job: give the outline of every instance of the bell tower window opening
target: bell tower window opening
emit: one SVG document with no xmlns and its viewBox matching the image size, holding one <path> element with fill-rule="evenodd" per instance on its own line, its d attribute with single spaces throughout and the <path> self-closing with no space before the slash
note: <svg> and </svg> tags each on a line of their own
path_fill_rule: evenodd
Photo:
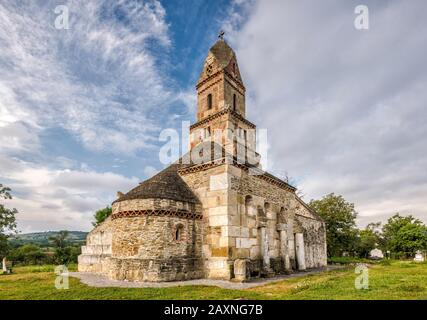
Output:
<svg viewBox="0 0 427 320">
<path fill-rule="evenodd" d="M 236 111 L 237 105 L 237 98 L 236 94 L 233 94 L 233 111 Z"/>
<path fill-rule="evenodd" d="M 182 226 L 181 224 L 177 226 L 175 232 L 174 237 L 176 242 L 177 241 L 181 241 L 183 238 L 183 228 L 184 230 L 183 224 Z"/>
<path fill-rule="evenodd" d="M 207 99 L 207 108 L 210 109 L 212 108 L 212 101 L 213 103 L 212 98 L 212 94 L 208 94 Z"/>
<path fill-rule="evenodd" d="M 211 134 L 211 130 L 210 127 L 208 127 L 204 129 L 204 139 L 206 139 L 210 138 Z"/>
</svg>

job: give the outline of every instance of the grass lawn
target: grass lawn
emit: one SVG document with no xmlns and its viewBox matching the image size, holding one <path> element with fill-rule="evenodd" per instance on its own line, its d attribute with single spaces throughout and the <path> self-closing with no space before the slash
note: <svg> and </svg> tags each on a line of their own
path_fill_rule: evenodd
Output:
<svg viewBox="0 0 427 320">
<path fill-rule="evenodd" d="M 427 263 L 418 264 L 413 262 L 395 261 L 389 263 L 369 265 L 369 289 L 363 290 L 356 290 L 354 284 L 356 275 L 353 267 L 349 266 L 345 269 L 330 271 L 319 274 L 278 281 L 261 287 L 243 290 L 229 290 L 216 287 L 204 286 L 188 286 L 165 288 L 95 288 L 82 284 L 78 279 L 70 278 L 68 290 L 57 290 L 54 285 L 56 275 L 53 272 L 53 266 L 40 266 L 16 267 L 12 275 L 0 275 L 0 300 L 11 299 L 185 299 L 262 299 L 266 300 L 275 299 L 350 299 L 354 300 L 371 299 L 427 299 Z M 75 266 L 70 266 L 70 271 L 75 270 Z"/>
</svg>

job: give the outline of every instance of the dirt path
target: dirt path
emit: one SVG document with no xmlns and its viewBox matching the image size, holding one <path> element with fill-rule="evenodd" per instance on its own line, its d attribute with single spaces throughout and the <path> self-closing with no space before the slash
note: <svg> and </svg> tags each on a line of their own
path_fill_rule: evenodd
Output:
<svg viewBox="0 0 427 320">
<path fill-rule="evenodd" d="M 215 286 L 227 289 L 246 289 L 265 285 L 274 282 L 292 278 L 304 277 L 304 276 L 342 268 L 341 266 L 329 266 L 325 268 L 315 269 L 304 272 L 299 272 L 288 275 L 282 275 L 269 278 L 263 278 L 255 279 L 245 283 L 240 283 L 224 280 L 202 279 L 168 282 L 136 282 L 112 280 L 101 274 L 84 272 L 69 272 L 69 276 L 80 279 L 82 283 L 94 287 L 111 287 L 134 288 L 159 288 L 194 285 L 211 286 Z"/>
</svg>

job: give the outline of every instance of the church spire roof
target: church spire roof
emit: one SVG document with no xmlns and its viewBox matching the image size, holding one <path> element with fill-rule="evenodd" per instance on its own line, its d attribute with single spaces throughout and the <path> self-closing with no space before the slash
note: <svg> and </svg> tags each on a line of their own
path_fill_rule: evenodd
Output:
<svg viewBox="0 0 427 320">
<path fill-rule="evenodd" d="M 226 68 L 235 54 L 233 50 L 227 43 L 224 39 L 220 37 L 218 41 L 210 48 L 210 51 L 214 56 L 218 62 L 221 67 L 222 68 Z"/>
</svg>

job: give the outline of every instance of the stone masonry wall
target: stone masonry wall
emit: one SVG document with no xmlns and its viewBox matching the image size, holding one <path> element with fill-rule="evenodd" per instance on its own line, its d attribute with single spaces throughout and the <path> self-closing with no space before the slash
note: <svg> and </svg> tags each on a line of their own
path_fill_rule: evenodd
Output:
<svg viewBox="0 0 427 320">
<path fill-rule="evenodd" d="M 229 224 L 229 215 L 230 207 L 229 203 L 228 180 L 226 171 L 227 165 L 222 165 L 206 170 L 181 176 L 198 197 L 202 203 L 204 231 L 203 236 L 203 254 L 206 277 L 220 279 L 232 279 L 233 261 L 229 259 L 229 253 L 230 247 L 229 238 L 224 235 L 224 228 L 227 228 Z"/>
<path fill-rule="evenodd" d="M 313 214 L 305 207 L 293 192 L 271 184 L 243 170 L 232 167 L 229 169 L 231 182 L 231 197 L 236 198 L 237 208 L 232 214 L 229 236 L 236 239 L 236 255 L 232 258 L 248 258 L 252 260 L 259 260 L 267 256 L 265 267 L 277 273 L 278 264 L 283 262 L 286 254 L 292 267 L 296 269 L 294 235 L 299 232 L 304 233 L 305 257 L 305 264 L 307 268 L 326 266 L 326 241 L 323 221 Z M 259 229 L 265 227 L 266 236 L 261 240 Z M 248 207 L 246 201 L 248 195 L 251 199 L 251 203 Z M 281 231 L 286 238 L 281 240 Z M 298 230 L 297 225 L 302 229 Z"/>
<path fill-rule="evenodd" d="M 168 210 L 172 211 L 187 210 L 191 212 L 200 210 L 200 205 L 166 199 L 138 199 L 136 200 L 128 200 L 114 203 L 113 208 L 112 233 L 112 255 L 109 261 L 109 270 L 108 275 L 111 279 L 137 281 L 168 281 L 190 279 L 203 277 L 202 252 L 202 231 L 203 225 L 201 220 L 175 216 L 144 215 L 113 218 L 122 211 L 161 210 Z"/>
<path fill-rule="evenodd" d="M 78 270 L 81 272 L 97 272 L 104 273 L 108 272 L 108 260 L 112 252 L 112 224 L 111 217 L 109 217 L 101 224 L 92 230 L 87 236 L 86 241 L 86 245 L 82 247 L 82 254 L 78 258 Z"/>
<path fill-rule="evenodd" d="M 274 185 L 256 176 L 250 175 L 245 171 L 232 165 L 225 164 L 203 171 L 184 175 L 183 178 L 199 197 L 203 206 L 204 221 L 206 225 L 203 244 L 203 252 L 207 277 L 212 278 L 230 279 L 234 277 L 234 269 L 233 265 L 236 260 L 248 260 L 249 273 L 256 275 L 277 273 L 297 268 L 294 233 L 303 233 L 305 238 L 304 244 L 306 252 L 305 261 L 306 267 L 311 268 L 326 265 L 326 258 L 324 228 L 323 222 L 302 205 L 292 190 L 287 190 Z M 249 195 L 250 204 L 246 204 Z"/>
</svg>

